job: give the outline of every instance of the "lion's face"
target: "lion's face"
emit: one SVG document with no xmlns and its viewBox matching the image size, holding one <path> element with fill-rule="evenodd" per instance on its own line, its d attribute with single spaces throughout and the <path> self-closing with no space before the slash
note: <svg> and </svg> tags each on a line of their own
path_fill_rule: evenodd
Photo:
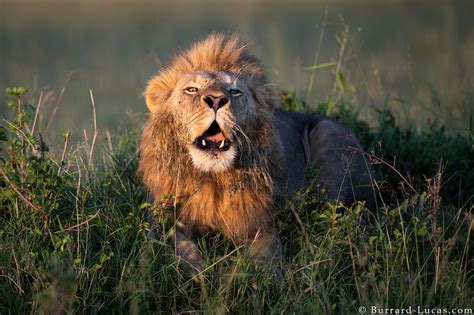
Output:
<svg viewBox="0 0 474 315">
<path fill-rule="evenodd" d="M 170 97 L 171 110 L 181 123 L 183 131 L 178 137 L 186 146 L 192 159 L 193 165 L 200 170 L 206 172 L 217 172 L 224 171 L 232 165 L 242 147 L 242 142 L 248 141 L 244 132 L 245 128 L 256 115 L 256 105 L 251 91 L 247 85 L 237 74 L 230 72 L 195 71 L 185 74 L 178 82 Z"/>
</svg>

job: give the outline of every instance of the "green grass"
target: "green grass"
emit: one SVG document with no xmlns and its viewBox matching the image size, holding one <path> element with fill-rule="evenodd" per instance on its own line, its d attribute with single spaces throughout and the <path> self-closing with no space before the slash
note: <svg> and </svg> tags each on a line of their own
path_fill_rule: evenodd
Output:
<svg viewBox="0 0 474 315">
<path fill-rule="evenodd" d="M 361 204 L 349 208 L 343 216 L 336 214 L 336 205 L 324 204 L 305 191 L 281 203 L 279 222 L 285 257 L 284 280 L 276 281 L 266 271 L 243 258 L 243 247 L 235 247 L 218 233 L 199 242 L 207 267 L 203 273 L 203 282 L 199 284 L 181 272 L 173 258 L 173 249 L 159 225 L 154 236 L 146 219 L 147 204 L 144 191 L 136 172 L 138 131 L 113 136 L 110 142 L 100 136 L 95 144 L 92 138 L 77 145 L 68 144 L 69 134 L 65 134 L 65 152 L 62 148 L 50 151 L 38 132 L 31 132 L 35 112 L 21 89 L 10 89 L 8 105 L 16 112 L 15 120 L 3 123 L 0 133 L 1 144 L 0 158 L 0 313 L 52 313 L 57 312 L 92 313 L 158 313 L 201 311 L 207 313 L 357 313 L 358 306 L 398 308 L 411 306 L 453 308 L 468 308 L 474 305 L 473 251 L 472 230 L 473 224 L 474 166 L 472 137 L 446 135 L 442 128 L 433 127 L 429 132 L 421 133 L 398 127 L 388 110 L 379 113 L 379 128 L 371 128 L 346 106 L 341 103 L 332 114 L 356 133 L 376 164 L 380 202 L 377 215 L 371 216 Z M 304 104 L 286 95 L 282 101 L 285 108 L 304 110 Z M 302 219 L 303 225 L 297 224 L 295 215 Z"/>
</svg>

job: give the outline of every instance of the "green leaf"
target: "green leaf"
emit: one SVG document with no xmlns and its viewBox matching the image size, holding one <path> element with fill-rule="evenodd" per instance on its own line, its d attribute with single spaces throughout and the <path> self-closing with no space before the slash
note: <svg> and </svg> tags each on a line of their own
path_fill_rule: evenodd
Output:
<svg viewBox="0 0 474 315">
<path fill-rule="evenodd" d="M 6 88 L 6 94 L 10 96 L 20 96 L 26 93 L 27 92 L 27 88 L 20 86 L 21 87 Z"/>
<path fill-rule="evenodd" d="M 144 204 L 143 202 L 140 206 L 141 211 L 143 209 L 149 208 L 153 206 L 154 205 L 146 202 Z"/>
</svg>

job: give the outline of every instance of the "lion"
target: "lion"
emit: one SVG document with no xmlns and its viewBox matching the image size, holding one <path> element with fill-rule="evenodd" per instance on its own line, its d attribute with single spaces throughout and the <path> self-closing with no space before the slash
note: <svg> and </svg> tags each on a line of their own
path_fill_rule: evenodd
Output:
<svg viewBox="0 0 474 315">
<path fill-rule="evenodd" d="M 263 66 L 249 51 L 246 43 L 242 42 L 236 34 L 211 34 L 174 58 L 171 63 L 148 82 L 144 95 L 150 113 L 140 141 L 139 171 L 153 201 L 168 213 L 173 223 L 170 233 L 174 241 L 176 257 L 188 263 L 196 272 L 202 271 L 202 259 L 194 240 L 210 231 L 218 231 L 237 244 L 250 244 L 249 254 L 257 261 L 272 264 L 282 259 L 282 250 L 275 218 L 278 211 L 277 198 L 290 196 L 309 184 L 303 173 L 310 166 L 318 171 L 317 179 L 327 198 L 344 203 L 351 203 L 357 200 L 364 201 L 367 207 L 373 207 L 375 200 L 372 184 L 371 169 L 358 142 L 348 129 L 327 117 L 289 112 L 278 109 L 279 98 L 266 76 Z"/>
</svg>

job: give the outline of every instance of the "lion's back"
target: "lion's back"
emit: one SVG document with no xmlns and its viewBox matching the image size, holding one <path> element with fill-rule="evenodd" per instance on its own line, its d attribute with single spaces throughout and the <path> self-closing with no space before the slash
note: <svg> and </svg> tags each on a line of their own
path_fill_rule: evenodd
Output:
<svg viewBox="0 0 474 315">
<path fill-rule="evenodd" d="M 322 115 L 309 115 L 278 110 L 274 110 L 274 124 L 282 150 L 282 171 L 276 182 L 278 192 L 282 195 L 290 195 L 297 191 L 306 187 L 312 179 L 304 176 L 308 167 L 314 168 L 317 175 L 316 179 L 323 187 L 327 196 L 332 199 L 348 203 L 356 201 L 366 201 L 366 205 L 371 209 L 375 204 L 375 198 L 372 185 L 372 169 L 366 158 L 365 153 L 350 130 L 338 123 Z"/>
</svg>

